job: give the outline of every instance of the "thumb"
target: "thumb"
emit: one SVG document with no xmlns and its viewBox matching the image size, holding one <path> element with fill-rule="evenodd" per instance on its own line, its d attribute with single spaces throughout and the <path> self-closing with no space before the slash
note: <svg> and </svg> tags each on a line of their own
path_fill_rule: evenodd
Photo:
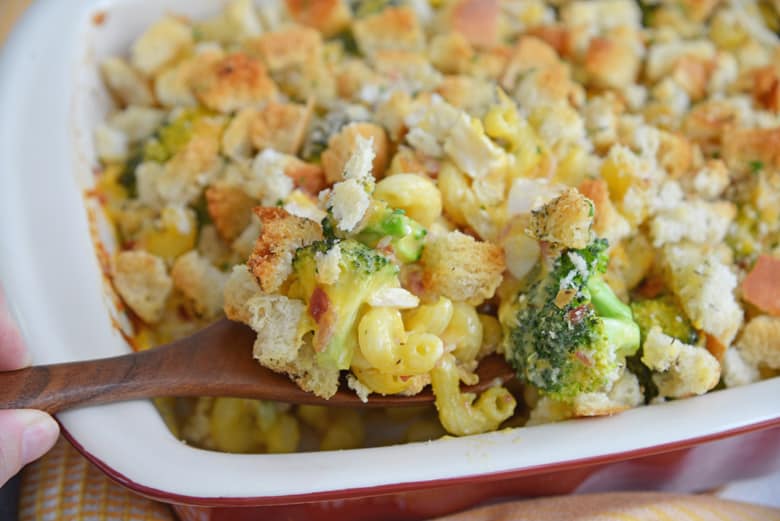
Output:
<svg viewBox="0 0 780 521">
<path fill-rule="evenodd" d="M 25 465 L 38 458 L 50 449 L 55 443 L 59 433 L 59 427 L 52 417 L 41 411 L 25 409 L 26 410 L 0 410 L 0 487 Z"/>
</svg>

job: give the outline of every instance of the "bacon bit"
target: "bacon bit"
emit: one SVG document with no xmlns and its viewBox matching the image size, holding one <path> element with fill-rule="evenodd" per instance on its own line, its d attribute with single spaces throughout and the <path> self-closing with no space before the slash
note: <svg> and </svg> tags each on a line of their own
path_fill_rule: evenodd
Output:
<svg viewBox="0 0 780 521">
<path fill-rule="evenodd" d="M 285 168 L 284 172 L 286 176 L 292 179 L 296 187 L 301 189 L 309 195 L 316 196 L 327 184 L 324 171 L 322 167 L 318 165 L 302 162 L 292 162 L 295 163 Z"/>
<path fill-rule="evenodd" d="M 473 228 L 469 226 L 465 226 L 461 231 L 465 234 L 470 236 L 476 240 L 481 241 L 482 239 L 478 232 Z"/>
<path fill-rule="evenodd" d="M 424 272 L 418 267 L 414 266 L 414 267 L 406 269 L 402 272 L 402 276 L 403 282 L 402 286 L 417 296 L 421 296 L 424 294 L 425 290 Z"/>
<path fill-rule="evenodd" d="M 576 358 L 585 365 L 589 367 L 593 365 L 593 361 L 584 353 L 582 351 L 578 351 L 574 353 L 575 358 Z"/>
<path fill-rule="evenodd" d="M 568 321 L 572 324 L 577 324 L 584 320 L 587 314 L 589 307 L 585 304 L 583 304 L 574 308 L 567 312 L 566 317 Z"/>
<path fill-rule="evenodd" d="M 719 362 L 723 360 L 727 347 L 727 346 L 721 343 L 715 336 L 705 333 L 706 339 L 706 348 Z"/>
<path fill-rule="evenodd" d="M 650 299 L 657 297 L 664 292 L 665 286 L 663 279 L 659 276 L 655 276 L 651 275 L 644 279 L 636 291 L 642 297 Z"/>
<path fill-rule="evenodd" d="M 742 295 L 745 300 L 772 316 L 780 316 L 780 259 L 765 254 L 760 256 L 756 264 L 743 281 L 741 287 Z"/>
<path fill-rule="evenodd" d="M 183 320 L 186 321 L 192 320 L 192 315 L 187 307 L 183 305 L 179 305 L 176 309 L 177 313 L 177 316 Z"/>
<path fill-rule="evenodd" d="M 563 289 L 558 292 L 554 301 L 554 303 L 559 309 L 563 309 L 567 305 L 569 304 L 576 295 L 577 291 L 574 289 L 568 288 L 570 289 Z"/>
<path fill-rule="evenodd" d="M 105 22 L 107 18 L 107 14 L 103 11 L 98 11 L 93 15 L 92 20 L 93 24 L 97 26 L 101 25 Z"/>
<path fill-rule="evenodd" d="M 315 321 L 318 327 L 317 331 L 312 341 L 312 345 L 316 353 L 324 350 L 334 333 L 336 319 L 335 310 L 330 304 L 330 300 L 327 294 L 320 285 L 314 288 L 308 310 L 310 315 Z"/>
<path fill-rule="evenodd" d="M 399 378 L 402 382 L 407 382 L 411 377 L 412 376 L 406 375 L 400 375 Z"/>
<path fill-rule="evenodd" d="M 556 258 L 561 253 L 561 249 L 559 246 L 547 241 L 539 241 L 541 256 L 542 260 L 552 260 Z"/>
<path fill-rule="evenodd" d="M 330 302 L 327 294 L 321 286 L 316 286 L 311 297 L 308 310 L 310 315 L 315 321 L 319 323 L 321 319 L 328 310 Z"/>
</svg>

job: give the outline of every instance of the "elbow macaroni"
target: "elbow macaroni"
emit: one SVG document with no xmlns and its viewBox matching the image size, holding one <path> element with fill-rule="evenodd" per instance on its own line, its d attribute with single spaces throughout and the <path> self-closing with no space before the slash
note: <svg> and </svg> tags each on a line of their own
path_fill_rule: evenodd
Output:
<svg viewBox="0 0 780 521">
<path fill-rule="evenodd" d="M 455 359 L 452 355 L 445 355 L 431 374 L 432 385 L 436 399 L 436 404 L 442 424 L 448 432 L 458 435 L 467 435 L 496 430 L 501 424 L 513 414 L 516 403 L 515 399 L 504 387 L 493 387 L 482 393 L 478 398 L 472 393 L 462 393 L 459 386 L 460 378 Z"/>
<path fill-rule="evenodd" d="M 417 375 L 430 371 L 443 352 L 443 342 L 437 336 L 427 333 L 414 331 L 406 333 L 400 311 L 389 308 L 375 308 L 365 313 L 359 324 L 359 344 L 362 354 L 373 367 L 388 375 Z"/>
</svg>

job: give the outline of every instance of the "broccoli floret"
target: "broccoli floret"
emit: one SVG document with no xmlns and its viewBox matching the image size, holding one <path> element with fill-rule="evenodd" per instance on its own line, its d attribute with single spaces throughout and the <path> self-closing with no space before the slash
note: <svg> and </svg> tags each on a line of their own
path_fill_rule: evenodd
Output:
<svg viewBox="0 0 780 521">
<path fill-rule="evenodd" d="M 385 237 L 390 237 L 390 244 L 397 259 L 404 263 L 414 262 L 420 259 L 427 230 L 421 225 L 407 216 L 403 210 L 391 208 L 382 202 L 375 201 L 370 209 L 367 223 L 355 237 L 359 241 L 373 248 Z"/>
<path fill-rule="evenodd" d="M 666 334 L 677 339 L 686 344 L 694 345 L 698 342 L 699 334 L 689 321 L 680 305 L 671 295 L 665 295 L 660 297 L 635 301 L 630 304 L 634 319 L 640 327 L 641 339 L 643 343 L 648 331 L 654 326 L 658 326 Z"/>
<path fill-rule="evenodd" d="M 699 339 L 698 333 L 693 327 L 676 300 L 670 294 L 654 298 L 632 301 L 631 308 L 634 318 L 640 329 L 641 342 L 643 344 L 648 331 L 655 326 L 660 327 L 664 333 L 677 339 L 687 344 L 696 344 Z M 635 354 L 627 358 L 627 368 L 637 376 L 643 389 L 646 403 L 658 395 L 658 389 L 652 378 L 653 372 L 641 360 L 643 353 L 641 347 Z"/>
<path fill-rule="evenodd" d="M 328 368 L 346 369 L 350 367 L 357 342 L 357 320 L 360 309 L 372 294 L 381 288 L 400 286 L 397 267 L 378 252 L 354 240 L 327 239 L 318 241 L 296 251 L 293 262 L 293 266 L 301 292 L 306 300 L 308 312 L 314 323 L 313 345 L 317 354 L 317 362 L 320 366 Z"/>
<path fill-rule="evenodd" d="M 403 210 L 390 207 L 383 201 L 373 200 L 365 218 L 365 223 L 357 234 L 346 234 L 336 226 L 331 209 L 328 210 L 328 214 L 321 222 L 324 237 L 329 240 L 352 238 L 372 249 L 377 247 L 383 239 L 390 238 L 387 246 L 391 248 L 396 259 L 404 263 L 416 262 L 421 257 L 427 230 L 421 225 L 407 216 Z"/>
<path fill-rule="evenodd" d="M 639 326 L 633 321 L 631 309 L 620 301 L 602 278 L 607 266 L 606 239 L 596 239 L 583 250 L 566 249 L 550 266 L 539 266 L 530 275 L 508 313 L 501 313 L 505 329 L 505 355 L 516 370 L 519 378 L 559 401 L 570 401 L 580 393 L 595 392 L 605 389 L 618 378 L 626 357 L 636 352 L 640 343 Z"/>
<path fill-rule="evenodd" d="M 193 135 L 194 127 L 197 121 L 210 114 L 202 109 L 188 109 L 183 111 L 173 120 L 161 126 L 143 145 L 143 154 L 144 160 L 151 160 L 163 163 L 172 157 L 187 144 Z"/>
</svg>

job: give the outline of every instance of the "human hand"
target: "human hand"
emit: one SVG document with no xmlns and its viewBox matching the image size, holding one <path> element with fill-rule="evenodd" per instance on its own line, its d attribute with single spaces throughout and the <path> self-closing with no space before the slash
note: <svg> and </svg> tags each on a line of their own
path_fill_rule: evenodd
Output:
<svg viewBox="0 0 780 521">
<path fill-rule="evenodd" d="M 0 487 L 13 476 L 26 464 L 40 457 L 52 447 L 59 435 L 59 427 L 52 417 L 41 411 L 26 409 L 22 410 L 0 410 Z M 13 321 L 7 308 L 3 294 L 0 289 L 0 371 L 15 370 L 29 365 L 30 359 L 16 325 Z"/>
</svg>

